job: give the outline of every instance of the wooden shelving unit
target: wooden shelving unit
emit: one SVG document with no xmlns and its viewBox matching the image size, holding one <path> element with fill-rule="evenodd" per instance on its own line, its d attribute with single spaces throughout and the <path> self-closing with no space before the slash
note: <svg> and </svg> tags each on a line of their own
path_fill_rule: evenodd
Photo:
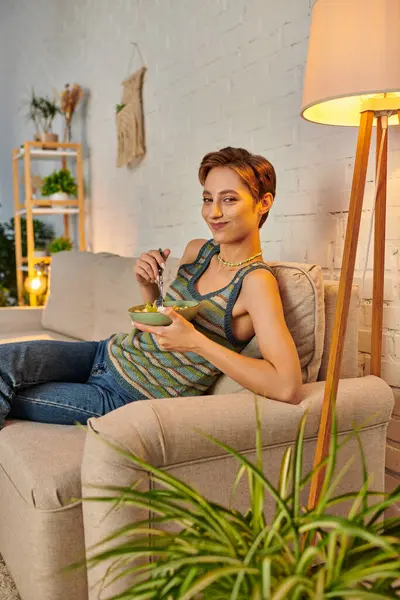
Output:
<svg viewBox="0 0 400 600">
<path fill-rule="evenodd" d="M 70 215 L 78 214 L 78 236 L 79 250 L 85 250 L 84 207 L 83 161 L 81 144 L 74 143 L 42 142 L 26 141 L 22 148 L 17 148 L 12 151 L 14 197 L 15 237 L 18 301 L 18 305 L 23 305 L 24 291 L 23 285 L 24 271 L 31 277 L 35 274 L 35 264 L 44 261 L 50 263 L 50 258 L 35 257 L 33 220 L 33 216 L 48 214 L 64 215 L 64 233 L 65 237 L 70 237 Z M 49 198 L 32 198 L 31 171 L 31 162 L 36 159 L 60 159 L 63 169 L 67 168 L 68 160 L 76 160 L 76 177 L 78 192 L 76 199 L 62 200 L 53 200 Z M 19 161 L 23 162 L 25 196 L 25 202 L 21 204 L 19 189 Z M 22 256 L 21 217 L 26 217 L 27 257 Z M 37 302 L 35 294 L 29 294 L 29 301 L 31 306 L 36 306 Z"/>
</svg>

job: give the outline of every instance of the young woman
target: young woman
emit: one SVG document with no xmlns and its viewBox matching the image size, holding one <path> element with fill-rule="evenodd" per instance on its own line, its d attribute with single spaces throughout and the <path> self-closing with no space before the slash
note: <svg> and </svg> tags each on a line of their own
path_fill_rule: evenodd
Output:
<svg viewBox="0 0 400 600">
<path fill-rule="evenodd" d="M 100 342 L 72 342 L 38 341 L 0 345 L 0 429 L 4 424 L 5 417 L 64 424 L 85 423 L 90 416 L 100 416 L 131 401 L 178 396 L 203 395 L 222 372 L 253 392 L 284 402 L 296 403 L 301 382 L 301 371 L 295 346 L 285 322 L 277 283 L 270 269 L 262 260 L 259 230 L 265 221 L 274 199 L 277 178 L 272 165 L 263 157 L 251 154 L 243 149 L 229 147 L 206 155 L 200 164 L 199 179 L 203 187 L 202 216 L 212 232 L 212 240 L 197 239 L 190 241 L 184 252 L 177 275 L 168 292 L 167 299 L 194 299 L 202 301 L 201 308 L 195 320 L 190 323 L 170 308 L 164 309 L 173 322 L 165 327 L 136 324 L 131 334 L 120 333 Z M 133 269 L 145 302 L 153 302 L 158 296 L 158 267 L 165 268 L 164 259 L 157 250 L 149 250 L 138 259 Z M 239 354 L 255 334 L 263 357 L 257 360 Z M 163 253 L 166 260 L 171 252 L 167 248 Z"/>
</svg>

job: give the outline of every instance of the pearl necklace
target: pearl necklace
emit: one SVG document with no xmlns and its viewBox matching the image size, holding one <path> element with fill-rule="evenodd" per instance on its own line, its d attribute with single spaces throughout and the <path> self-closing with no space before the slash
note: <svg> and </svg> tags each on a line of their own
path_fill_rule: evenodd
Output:
<svg viewBox="0 0 400 600">
<path fill-rule="evenodd" d="M 220 255 L 220 253 L 216 254 L 218 259 L 223 265 L 228 266 L 240 266 L 244 264 L 249 262 L 255 258 L 261 255 L 262 255 L 262 251 L 250 257 L 249 258 L 242 261 L 236 263 L 225 261 Z"/>
</svg>

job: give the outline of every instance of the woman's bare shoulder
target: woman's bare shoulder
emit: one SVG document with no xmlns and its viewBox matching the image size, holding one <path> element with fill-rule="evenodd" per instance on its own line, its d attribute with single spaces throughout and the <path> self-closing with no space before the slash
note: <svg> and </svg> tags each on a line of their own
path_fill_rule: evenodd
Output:
<svg viewBox="0 0 400 600">
<path fill-rule="evenodd" d="M 180 265 L 186 264 L 190 264 L 195 261 L 199 252 L 201 248 L 207 241 L 207 239 L 194 239 L 189 242 L 186 247 L 182 257 L 180 261 Z"/>
</svg>

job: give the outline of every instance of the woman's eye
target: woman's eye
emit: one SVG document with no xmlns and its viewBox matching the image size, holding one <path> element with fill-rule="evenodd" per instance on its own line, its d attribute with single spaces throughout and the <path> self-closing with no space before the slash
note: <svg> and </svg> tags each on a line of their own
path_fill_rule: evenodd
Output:
<svg viewBox="0 0 400 600">
<path fill-rule="evenodd" d="M 223 199 L 225 200 L 224 201 L 229 203 L 231 202 L 235 202 L 236 200 L 236 198 L 232 197 L 227 197 Z"/>
<path fill-rule="evenodd" d="M 203 197 L 203 199 L 202 199 L 204 203 L 208 203 L 212 202 L 212 199 L 210 198 Z"/>
</svg>

